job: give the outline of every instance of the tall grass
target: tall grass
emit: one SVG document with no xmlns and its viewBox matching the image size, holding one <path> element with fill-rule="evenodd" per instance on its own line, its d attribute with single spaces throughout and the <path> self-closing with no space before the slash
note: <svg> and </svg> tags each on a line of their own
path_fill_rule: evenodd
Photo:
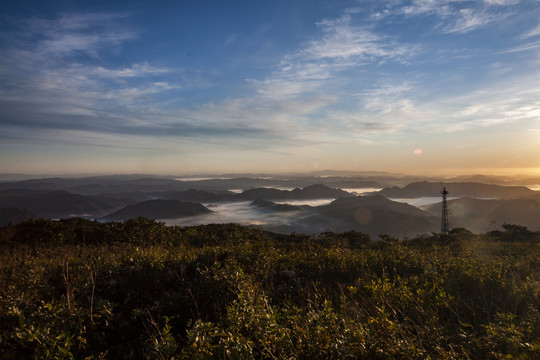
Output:
<svg viewBox="0 0 540 360">
<path fill-rule="evenodd" d="M 540 347 L 540 234 L 528 232 L 512 236 L 512 228 L 479 236 L 460 230 L 445 238 L 435 236 L 401 242 L 385 235 L 376 240 L 355 232 L 341 233 L 276 235 L 233 225 L 216 225 L 176 228 L 145 219 L 105 224 L 76 219 L 62 221 L 36 220 L 0 229 L 0 359 L 119 359 L 126 358 L 159 359 L 189 358 L 196 359 L 345 359 L 422 359 L 429 358 L 490 359 L 539 357 Z"/>
</svg>

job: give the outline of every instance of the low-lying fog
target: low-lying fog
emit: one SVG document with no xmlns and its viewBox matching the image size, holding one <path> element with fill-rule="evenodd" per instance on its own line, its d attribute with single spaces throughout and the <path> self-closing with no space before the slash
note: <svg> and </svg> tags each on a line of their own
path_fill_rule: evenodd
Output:
<svg viewBox="0 0 540 360">
<path fill-rule="evenodd" d="M 193 225 L 199 225 L 215 223 L 235 223 L 247 226 L 260 226 L 264 228 L 276 228 L 286 226 L 292 226 L 303 218 L 310 215 L 309 208 L 303 208 L 306 210 L 279 212 L 281 211 L 272 211 L 252 205 L 252 201 L 244 201 L 242 202 L 206 203 L 202 204 L 214 212 L 214 213 L 196 216 L 161 220 L 170 225 L 186 226 Z M 277 204 L 287 204 L 297 206 L 305 206 L 314 207 L 327 205 L 336 199 L 315 199 L 311 200 L 274 201 Z M 391 200 L 410 204 L 417 207 L 421 207 L 433 204 L 441 201 L 441 197 L 421 197 L 410 199 L 391 199 Z M 378 188 L 342 188 L 342 190 L 358 195 L 366 196 L 382 189 Z M 241 192 L 241 189 L 232 189 L 231 192 Z"/>
<path fill-rule="evenodd" d="M 442 200 L 440 196 L 438 197 L 429 197 L 409 198 L 405 199 L 395 198 L 390 198 L 390 200 L 398 202 L 406 203 L 413 206 L 421 208 L 430 205 L 443 201 Z M 449 197 L 446 199 L 451 200 L 458 199 L 458 197 Z"/>
<path fill-rule="evenodd" d="M 277 226 L 288 225 L 294 220 L 299 220 L 299 212 L 269 212 L 252 205 L 250 200 L 245 202 L 235 202 L 211 204 L 203 204 L 215 213 L 189 217 L 162 220 L 167 224 L 183 226 L 209 224 L 214 223 L 235 223 L 243 225 Z"/>
</svg>

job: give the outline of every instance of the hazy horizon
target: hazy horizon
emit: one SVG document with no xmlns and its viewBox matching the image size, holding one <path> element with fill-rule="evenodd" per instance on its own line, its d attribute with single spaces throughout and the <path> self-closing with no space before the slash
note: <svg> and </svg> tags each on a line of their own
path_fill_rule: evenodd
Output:
<svg viewBox="0 0 540 360">
<path fill-rule="evenodd" d="M 194 181 L 216 179 L 232 179 L 245 177 L 252 178 L 282 179 L 282 180 L 306 177 L 321 178 L 330 177 L 374 179 L 385 177 L 391 179 L 402 179 L 403 183 L 402 186 L 407 184 L 407 178 L 410 182 L 419 181 L 446 181 L 450 182 L 459 181 L 469 181 L 471 178 L 480 177 L 474 181 L 482 182 L 482 177 L 496 179 L 499 181 L 509 181 L 516 185 L 521 185 L 526 186 L 534 190 L 540 190 L 540 174 L 510 173 L 511 174 L 497 173 L 493 174 L 479 173 L 463 173 L 451 175 L 443 174 L 396 173 L 380 171 L 351 171 L 321 170 L 316 171 L 292 173 L 190 173 L 179 174 L 139 173 L 46 173 L 41 174 L 21 173 L 0 173 L 0 182 L 23 181 L 27 180 L 55 178 L 78 179 L 96 177 L 122 176 L 135 177 L 139 176 L 142 178 L 147 177 L 166 178 L 183 181 Z M 285 189 L 276 185 L 275 188 Z"/>
<path fill-rule="evenodd" d="M 440 172 L 425 173 L 357 170 L 338 170 L 326 169 L 301 172 L 228 172 L 174 173 L 165 173 L 125 172 L 50 172 L 36 173 L 28 172 L 24 173 L 8 172 L 0 172 L 0 181 L 5 180 L 14 180 L 56 178 L 76 178 L 118 176 L 144 176 L 174 178 L 176 180 L 195 181 L 209 179 L 231 179 L 241 177 L 269 177 L 273 178 L 306 177 L 318 177 L 322 178 L 329 177 L 363 177 L 367 178 L 381 176 L 395 177 L 420 178 L 430 179 L 437 178 L 450 180 L 471 177 L 489 177 L 505 179 L 540 179 L 540 173 L 528 172 L 512 172 L 499 171 L 490 173 L 482 172 L 461 172 L 452 174 Z"/>
<path fill-rule="evenodd" d="M 158 174 L 189 175 L 249 173 L 279 174 L 302 173 L 332 169 L 339 171 L 374 171 L 443 177 L 470 174 L 540 177 L 540 2 L 533 0 L 490 0 L 468 1 L 442 0 L 354 1 L 225 1 L 152 3 L 145 1 L 55 1 L 39 2 L 22 0 L 3 4 L 0 26 L 0 172 L 7 174 Z"/>
</svg>

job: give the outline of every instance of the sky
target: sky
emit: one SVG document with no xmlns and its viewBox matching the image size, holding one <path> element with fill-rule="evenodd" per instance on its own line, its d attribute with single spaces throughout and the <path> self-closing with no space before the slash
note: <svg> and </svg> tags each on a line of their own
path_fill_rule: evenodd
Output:
<svg viewBox="0 0 540 360">
<path fill-rule="evenodd" d="M 540 0 L 342 0 L 98 1 L 47 1 L 5 0 L 0 3 L 0 173 L 53 174 L 124 173 L 195 174 L 311 172 L 321 170 L 382 171 L 416 174 L 519 174 L 540 175 Z"/>
</svg>

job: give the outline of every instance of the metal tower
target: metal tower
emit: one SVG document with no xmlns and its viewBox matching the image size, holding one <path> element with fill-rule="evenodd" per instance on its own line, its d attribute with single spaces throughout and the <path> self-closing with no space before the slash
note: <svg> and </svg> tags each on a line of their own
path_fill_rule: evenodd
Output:
<svg viewBox="0 0 540 360">
<path fill-rule="evenodd" d="M 442 198 L 442 207 L 441 228 L 441 234 L 448 234 L 449 230 L 448 214 L 447 201 L 447 197 L 446 197 L 449 193 L 446 189 L 446 187 L 442 187 L 444 188 L 441 190 Z"/>
</svg>

